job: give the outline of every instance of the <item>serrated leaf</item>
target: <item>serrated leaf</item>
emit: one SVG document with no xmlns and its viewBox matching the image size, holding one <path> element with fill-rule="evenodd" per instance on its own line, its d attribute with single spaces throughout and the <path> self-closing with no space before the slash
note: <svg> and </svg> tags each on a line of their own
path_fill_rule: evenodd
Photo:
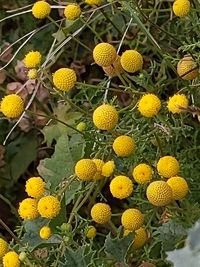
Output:
<svg viewBox="0 0 200 267">
<path fill-rule="evenodd" d="M 80 181 L 77 180 L 73 180 L 75 181 L 72 181 L 70 185 L 68 186 L 66 191 L 65 192 L 65 204 L 68 205 L 72 200 L 77 192 L 81 189 L 81 185 Z"/>
<path fill-rule="evenodd" d="M 109 254 L 116 260 L 121 263 L 124 263 L 126 267 L 127 266 L 129 266 L 126 263 L 126 256 L 129 249 L 132 244 L 133 240 L 133 234 L 129 234 L 128 236 L 121 238 L 116 237 L 116 238 L 112 239 L 110 234 L 108 234 L 105 241 L 105 252 Z"/>
</svg>

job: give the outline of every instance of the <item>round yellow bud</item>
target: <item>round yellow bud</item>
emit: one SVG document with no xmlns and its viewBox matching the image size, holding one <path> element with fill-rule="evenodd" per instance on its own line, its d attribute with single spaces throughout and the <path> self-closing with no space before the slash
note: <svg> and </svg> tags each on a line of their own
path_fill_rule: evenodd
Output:
<svg viewBox="0 0 200 267">
<path fill-rule="evenodd" d="M 121 59 L 121 64 L 123 69 L 128 72 L 133 73 L 134 73 L 142 69 L 143 63 L 143 58 L 141 54 L 135 50 L 127 50 L 122 54 Z"/>
<path fill-rule="evenodd" d="M 166 178 L 171 178 L 169 177 L 176 176 L 178 173 L 180 168 L 179 163 L 174 157 L 170 156 L 165 156 L 160 158 L 157 164 L 157 170 L 160 175 Z"/>
<path fill-rule="evenodd" d="M 133 154 L 135 150 L 135 143 L 134 139 L 128 136 L 124 135 L 117 137 L 114 141 L 112 146 L 114 151 L 117 155 L 118 156 L 123 157 L 127 157 Z"/>
<path fill-rule="evenodd" d="M 92 207 L 91 212 L 91 216 L 94 221 L 99 224 L 104 224 L 108 222 L 111 218 L 111 209 L 109 205 L 104 203 L 97 203 Z"/>
<path fill-rule="evenodd" d="M 177 67 L 177 72 L 179 76 L 180 77 L 184 80 L 192 80 L 196 78 L 199 74 L 199 70 L 197 64 L 191 56 L 186 56 L 178 62 Z"/>
<path fill-rule="evenodd" d="M 52 236 L 52 232 L 50 227 L 48 226 L 43 226 L 40 230 L 40 234 L 39 232 L 41 239 L 46 240 L 47 240 Z"/>
<path fill-rule="evenodd" d="M 113 196 L 114 197 L 119 199 L 123 199 L 128 197 L 132 194 L 133 190 L 133 184 L 130 178 L 129 178 L 125 176 L 119 175 L 121 176 L 117 176 L 113 179 L 112 180 L 110 184 L 110 191 Z"/>
<path fill-rule="evenodd" d="M 86 128 L 86 123 L 82 122 L 80 122 L 76 127 L 76 129 L 80 131 L 81 132 L 85 130 Z"/>
<path fill-rule="evenodd" d="M 91 6 L 94 6 L 92 5 L 97 6 L 101 5 L 102 1 L 103 0 L 85 0 L 85 3 Z"/>
<path fill-rule="evenodd" d="M 8 244 L 4 239 L 0 238 L 0 259 L 2 259 L 4 255 L 8 252 Z"/>
<path fill-rule="evenodd" d="M 75 166 L 75 173 L 79 179 L 86 181 L 89 180 L 93 179 L 97 171 L 97 167 L 95 163 L 90 159 L 82 159 L 78 161 Z"/>
<path fill-rule="evenodd" d="M 35 199 L 29 198 L 24 199 L 21 203 L 20 201 L 19 206 L 18 212 L 21 218 L 24 219 L 29 220 L 33 220 L 39 217 L 39 214 L 37 208 L 37 200 Z"/>
<path fill-rule="evenodd" d="M 61 206 L 60 201 L 57 199 L 58 198 L 51 195 L 49 195 L 41 198 L 38 203 L 38 211 L 41 216 L 42 217 L 50 219 L 52 219 L 58 216 L 59 212 L 60 212 Z"/>
<path fill-rule="evenodd" d="M 102 170 L 102 175 L 105 177 L 110 177 L 113 173 L 116 167 L 114 161 L 112 160 L 107 162 L 103 165 Z"/>
<path fill-rule="evenodd" d="M 172 177 L 167 180 L 167 184 L 171 187 L 173 196 L 174 201 L 175 200 L 181 200 L 187 196 L 189 190 L 187 182 L 184 178 L 177 176 L 174 177 Z"/>
<path fill-rule="evenodd" d="M 25 190 L 27 192 L 28 196 L 32 197 L 37 198 L 41 197 L 44 193 L 45 191 L 45 182 L 41 179 L 43 178 L 37 177 L 32 177 L 30 178 L 26 181 Z"/>
<path fill-rule="evenodd" d="M 144 246 L 148 239 L 148 236 L 146 231 L 145 228 L 141 227 L 139 229 L 134 232 L 135 233 L 135 235 L 133 241 L 133 249 L 138 249 Z M 126 236 L 130 233 L 133 233 L 133 232 L 125 229 L 124 232 L 124 236 Z"/>
<path fill-rule="evenodd" d="M 93 51 L 93 57 L 96 64 L 102 67 L 106 67 L 112 65 L 116 59 L 117 55 L 115 48 L 110 44 L 108 43 L 100 43 L 96 45 Z"/>
<path fill-rule="evenodd" d="M 142 214 L 140 210 L 132 208 L 131 208 L 124 211 L 121 218 L 121 222 L 124 228 L 131 231 L 134 231 L 138 229 L 143 225 L 144 221 L 144 214 Z"/>
<path fill-rule="evenodd" d="M 27 74 L 28 78 L 31 79 L 36 79 L 37 77 L 37 73 L 38 75 L 37 69 L 30 69 Z"/>
<path fill-rule="evenodd" d="M 96 127 L 101 130 L 111 130 L 115 127 L 118 122 L 118 118 L 119 119 L 117 110 L 112 106 L 108 104 L 104 104 L 95 109 L 95 110 L 93 114 L 93 122 Z"/>
<path fill-rule="evenodd" d="M 3 258 L 3 267 L 20 267 L 20 263 L 19 256 L 16 252 L 12 251 L 11 251 L 7 253 L 6 253 L 4 257 Z"/>
<path fill-rule="evenodd" d="M 96 164 L 97 170 L 97 171 L 93 178 L 95 180 L 99 180 L 103 178 L 102 173 L 102 168 L 104 164 L 104 161 L 100 159 L 92 159 L 92 161 Z"/>
<path fill-rule="evenodd" d="M 97 232 L 96 228 L 93 226 L 89 226 L 86 230 L 86 237 L 90 239 L 95 237 Z"/>
</svg>

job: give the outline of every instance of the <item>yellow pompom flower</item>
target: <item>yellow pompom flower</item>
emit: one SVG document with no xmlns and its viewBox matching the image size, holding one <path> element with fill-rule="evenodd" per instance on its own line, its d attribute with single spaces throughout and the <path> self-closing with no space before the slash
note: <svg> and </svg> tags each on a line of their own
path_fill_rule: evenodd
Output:
<svg viewBox="0 0 200 267">
<path fill-rule="evenodd" d="M 190 1 L 186 0 L 178 0 L 174 1 L 172 8 L 175 15 L 179 17 L 183 17 L 187 16 L 190 10 Z"/>
<path fill-rule="evenodd" d="M 94 5 L 97 6 L 101 5 L 102 1 L 103 0 L 85 0 L 85 3 L 92 6 Z"/>
<path fill-rule="evenodd" d="M 156 95 L 152 94 L 148 93 L 150 94 L 145 94 L 139 101 L 138 105 L 138 109 L 142 116 L 143 115 L 145 117 L 152 117 L 156 115 L 157 115 L 161 108 L 161 102 L 159 98 Z"/>
<path fill-rule="evenodd" d="M 179 163 L 176 159 L 175 157 L 169 156 L 165 156 L 160 158 L 157 164 L 157 170 L 160 175 L 166 178 L 169 178 L 177 175 L 179 171 L 180 168 Z"/>
<path fill-rule="evenodd" d="M 92 159 L 92 160 L 96 165 L 97 171 L 93 178 L 95 180 L 99 180 L 103 178 L 102 173 L 102 168 L 104 164 L 104 161 L 100 159 Z"/>
<path fill-rule="evenodd" d="M 26 55 L 23 61 L 24 61 L 25 67 L 30 68 L 30 69 L 35 68 L 39 65 L 40 65 L 42 57 L 41 53 L 38 51 L 31 51 L 27 54 Z"/>
<path fill-rule="evenodd" d="M 171 187 L 173 196 L 174 201 L 175 200 L 181 200 L 186 197 L 187 193 L 188 195 L 189 188 L 187 182 L 184 178 L 177 176 L 173 177 L 172 177 L 167 180 L 167 184 Z"/>
<path fill-rule="evenodd" d="M 5 116 L 9 118 L 17 118 L 23 113 L 24 109 L 24 103 L 23 99 L 19 96 L 15 94 L 11 94 L 6 96 L 2 99 L 0 106 L 0 109 L 1 111 L 4 115 Z"/>
<path fill-rule="evenodd" d="M 167 106 L 168 110 L 173 113 L 178 113 L 178 114 L 184 111 L 180 108 L 185 108 L 185 110 L 188 106 L 188 101 L 187 97 L 183 94 L 177 94 L 169 98 L 169 100 Z"/>
<path fill-rule="evenodd" d="M 137 165 L 133 170 L 132 176 L 133 175 L 135 181 L 139 184 L 144 184 L 148 182 L 152 179 L 153 173 L 153 169 L 148 165 L 144 163 Z"/>
<path fill-rule="evenodd" d="M 194 59 L 190 56 L 186 56 L 180 60 L 177 65 L 177 72 L 180 78 L 184 80 L 192 80 L 196 78 L 199 74 L 199 70 L 197 64 Z"/>
<path fill-rule="evenodd" d="M 105 177 L 110 177 L 113 173 L 116 167 L 114 161 L 112 160 L 107 162 L 103 165 L 102 170 L 102 175 Z"/>
<path fill-rule="evenodd" d="M 25 190 L 27 192 L 28 196 L 35 198 L 39 198 L 40 197 L 44 194 L 45 190 L 45 183 L 42 179 L 41 177 L 32 177 L 30 178 L 26 181 Z"/>
<path fill-rule="evenodd" d="M 121 222 L 124 228 L 131 231 L 134 231 L 138 229 L 143 225 L 144 221 L 144 214 L 142 214 L 140 210 L 132 208 L 131 208 L 124 211 L 121 217 Z"/>
<path fill-rule="evenodd" d="M 102 67 L 106 67 L 112 65 L 116 59 L 117 55 L 115 48 L 110 44 L 108 43 L 100 43 L 96 45 L 93 51 L 93 57 L 96 64 Z"/>
<path fill-rule="evenodd" d="M 95 237 L 97 232 L 96 228 L 93 226 L 89 226 L 86 230 L 86 237 L 90 239 Z"/>
<path fill-rule="evenodd" d="M 36 79 L 37 77 L 37 73 L 38 75 L 37 69 L 30 69 L 27 74 L 28 78 L 31 79 Z"/>
<path fill-rule="evenodd" d="M 20 263 L 19 256 L 16 252 L 12 251 L 11 251 L 7 253 L 6 253 L 4 257 L 3 258 L 3 267 L 20 267 Z"/>
<path fill-rule="evenodd" d="M 118 118 L 118 113 L 114 106 L 112 106 L 108 104 L 104 104 L 98 107 L 97 107 L 93 113 L 93 122 L 96 127 L 101 130 L 111 130 L 115 127 L 118 122 L 119 116 Z"/>
<path fill-rule="evenodd" d="M 38 1 L 33 5 L 32 9 L 32 13 L 35 18 L 39 19 L 43 19 L 49 16 L 49 15 L 51 11 L 51 6 L 45 1 Z"/>
<path fill-rule="evenodd" d="M 74 86 L 77 80 L 76 74 L 74 70 L 69 68 L 59 68 L 53 75 L 53 83 L 56 88 L 62 91 L 70 91 Z"/>
<path fill-rule="evenodd" d="M 78 161 L 75 166 L 75 173 L 80 180 L 84 180 L 85 181 L 93 179 L 97 171 L 97 167 L 95 163 L 90 159 L 82 159 Z"/>
<path fill-rule="evenodd" d="M 133 184 L 131 180 L 131 179 L 126 176 L 125 176 L 119 175 L 121 176 L 117 176 L 113 179 L 112 180 L 110 184 L 110 191 L 113 196 L 114 197 L 119 199 L 123 199 L 128 197 L 132 194 L 133 190 Z"/>
<path fill-rule="evenodd" d="M 121 58 L 118 54 L 115 60 L 112 65 L 105 67 L 103 67 L 104 72 L 108 75 L 108 76 L 113 77 L 117 76 L 123 72 L 123 69 L 121 63 Z"/>
<path fill-rule="evenodd" d="M 0 261 L 2 259 L 4 255 L 8 252 L 8 244 L 4 239 L 0 238 Z"/>
<path fill-rule="evenodd" d="M 109 205 L 104 203 L 98 203 L 94 204 L 94 205 L 91 210 L 91 216 L 94 221 L 99 224 L 104 224 L 108 222 L 111 218 L 111 209 Z"/>
<path fill-rule="evenodd" d="M 124 70 L 131 73 L 134 73 L 142 69 L 143 63 L 143 58 L 141 54 L 135 50 L 127 50 L 122 54 L 121 59 L 121 64 Z"/>
<path fill-rule="evenodd" d="M 77 19 L 81 14 L 81 9 L 79 5 L 77 4 L 69 4 L 65 7 L 64 11 L 64 14 L 67 19 L 73 21 Z"/>
<path fill-rule="evenodd" d="M 52 236 L 52 232 L 50 227 L 48 226 L 43 226 L 40 230 L 39 234 L 41 238 L 41 239 L 46 240 L 47 240 Z"/>
<path fill-rule="evenodd" d="M 61 207 L 60 201 L 55 197 L 51 195 L 49 195 L 41 198 L 38 203 L 38 211 L 41 216 L 45 218 L 51 219 L 56 217 L 59 214 Z"/>
<path fill-rule="evenodd" d="M 135 143 L 134 139 L 128 136 L 124 135 L 117 137 L 114 141 L 112 146 L 114 151 L 117 155 L 118 156 L 123 157 L 127 157 L 134 153 L 135 149 Z"/>
<path fill-rule="evenodd" d="M 36 199 L 29 198 L 25 198 L 22 202 L 19 203 L 19 207 L 18 212 L 21 218 L 24 219 L 29 220 L 33 220 L 39 217 L 39 214 L 37 209 L 37 205 L 38 203 Z"/>
<path fill-rule="evenodd" d="M 133 241 L 133 249 L 138 249 L 144 246 L 148 239 L 148 236 L 146 230 L 142 227 L 139 228 L 139 229 L 134 232 L 130 231 L 125 229 L 124 232 L 124 236 L 126 236 L 130 233 L 134 233 L 135 235 Z"/>
<path fill-rule="evenodd" d="M 172 200 L 172 190 L 170 186 L 164 181 L 155 181 L 151 183 L 150 183 L 148 187 L 147 186 L 146 194 L 149 201 L 152 204 L 159 207 L 168 205 Z"/>
</svg>

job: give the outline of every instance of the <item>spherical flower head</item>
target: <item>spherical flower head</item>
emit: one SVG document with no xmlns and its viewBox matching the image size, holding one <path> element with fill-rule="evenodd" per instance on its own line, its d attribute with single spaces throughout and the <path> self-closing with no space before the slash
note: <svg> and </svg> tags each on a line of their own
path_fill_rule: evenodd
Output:
<svg viewBox="0 0 200 267">
<path fill-rule="evenodd" d="M 165 156 L 160 158 L 157 164 L 157 170 L 160 175 L 166 178 L 169 178 L 177 175 L 180 169 L 179 163 L 175 157 L 171 156 Z"/>
<path fill-rule="evenodd" d="M 94 221 L 99 224 L 104 224 L 108 222 L 111 218 L 111 209 L 109 205 L 104 203 L 98 203 L 94 204 L 94 205 L 91 210 L 91 216 Z"/>
<path fill-rule="evenodd" d="M 39 214 L 37 208 L 37 200 L 35 199 L 29 198 L 24 199 L 21 203 L 20 201 L 19 206 L 18 212 L 21 218 L 27 220 L 33 220 L 39 217 Z"/>
<path fill-rule="evenodd" d="M 134 239 L 133 246 L 134 249 L 138 249 L 144 246 L 148 239 L 147 233 L 145 229 L 143 227 L 139 228 L 139 229 L 135 231 L 135 235 Z"/>
<path fill-rule="evenodd" d="M 37 69 L 30 69 L 27 74 L 28 78 L 31 79 L 36 79 L 37 77 L 37 73 L 38 75 Z"/>
<path fill-rule="evenodd" d="M 7 253 L 6 253 L 4 257 L 3 258 L 3 267 L 20 267 L 20 263 L 19 256 L 16 252 L 12 251 L 11 251 Z"/>
<path fill-rule="evenodd" d="M 105 67 L 103 67 L 104 72 L 109 76 L 112 77 L 118 76 L 119 74 L 123 73 L 124 70 L 123 69 L 121 63 L 121 58 L 118 54 L 115 60 L 112 65 Z"/>
<path fill-rule="evenodd" d="M 11 94 L 6 96 L 2 99 L 0 106 L 1 111 L 4 115 L 5 116 L 9 118 L 17 118 L 23 113 L 24 109 L 24 103 L 23 99 L 19 96 L 15 94 Z"/>
<path fill-rule="evenodd" d="M 117 156 L 122 157 L 127 157 L 131 155 L 135 152 L 135 143 L 134 139 L 129 136 L 123 135 L 118 137 L 114 140 L 114 141 L 112 146 L 114 151 L 117 155 Z"/>
<path fill-rule="evenodd" d="M 69 4 L 65 7 L 64 11 L 64 14 L 67 19 L 73 21 L 77 19 L 81 14 L 81 9 L 79 5 L 77 4 Z"/>
<path fill-rule="evenodd" d="M 59 68 L 53 75 L 53 83 L 56 88 L 62 91 L 70 91 L 74 86 L 77 80 L 77 79 L 75 71 L 69 68 Z"/>
<path fill-rule="evenodd" d="M 92 159 L 92 161 L 96 164 L 97 170 L 97 171 L 93 178 L 95 180 L 99 180 L 103 178 L 102 173 L 102 168 L 104 164 L 104 161 L 100 159 Z"/>
<path fill-rule="evenodd" d="M 142 69 L 143 63 L 143 58 L 141 54 L 135 50 L 127 50 L 122 54 L 121 59 L 121 64 L 124 70 L 131 73 L 134 73 Z"/>
<path fill-rule="evenodd" d="M 8 244 L 4 239 L 0 238 L 0 259 L 2 259 L 4 255 L 8 252 Z"/>
<path fill-rule="evenodd" d="M 38 51 L 31 51 L 27 54 L 26 55 L 23 61 L 24 61 L 25 67 L 30 68 L 30 69 L 35 68 L 39 65 L 40 65 L 42 57 L 41 53 Z"/>
<path fill-rule="evenodd" d="M 35 18 L 39 19 L 43 19 L 49 16 L 49 15 L 51 11 L 51 7 L 47 2 L 43 1 L 38 1 L 33 5 L 32 9 L 32 13 Z"/>
<path fill-rule="evenodd" d="M 96 108 L 93 114 L 93 122 L 96 127 L 101 130 L 110 130 L 114 129 L 114 128 L 118 122 L 119 117 L 118 114 L 118 113 L 114 106 L 112 106 L 108 104 L 104 104 Z"/>
<path fill-rule="evenodd" d="M 110 184 L 110 191 L 113 196 L 114 197 L 119 199 L 123 199 L 128 197 L 132 194 L 133 190 L 133 184 L 130 178 L 129 178 L 125 176 L 119 175 L 121 176 L 117 176 L 113 179 L 112 180 Z"/>
<path fill-rule="evenodd" d="M 80 180 L 87 181 L 93 179 L 97 171 L 97 167 L 95 163 L 90 159 L 82 159 L 78 161 L 75 166 L 75 173 Z"/>
<path fill-rule="evenodd" d="M 112 65 L 116 59 L 117 55 L 115 48 L 110 44 L 108 43 L 100 43 L 96 45 L 93 51 L 93 57 L 96 64 L 102 67 L 106 67 Z"/>
<path fill-rule="evenodd" d="M 101 5 L 102 1 L 103 0 L 85 0 L 85 3 L 91 6 L 97 6 Z"/>
<path fill-rule="evenodd" d="M 169 100 L 167 106 L 168 110 L 174 114 L 176 113 L 180 114 L 179 113 L 183 112 L 183 109 L 180 108 L 185 108 L 185 110 L 188 106 L 188 100 L 186 96 L 187 95 L 181 94 L 177 94 L 169 98 Z"/>
<path fill-rule="evenodd" d="M 150 183 L 148 187 L 147 186 L 146 194 L 149 201 L 149 202 L 155 206 L 161 207 L 164 206 L 168 205 L 172 200 L 172 190 L 170 186 L 164 181 L 153 181 L 155 182 Z"/>
<path fill-rule="evenodd" d="M 157 115 L 161 108 L 161 102 L 159 98 L 156 95 L 152 94 L 145 94 L 139 101 L 138 105 L 138 109 L 141 114 L 142 115 L 149 118 L 154 116 Z"/>
<path fill-rule="evenodd" d="M 41 198 L 38 203 L 38 211 L 41 216 L 45 218 L 51 219 L 55 218 L 59 214 L 61 207 L 60 201 L 55 197 L 51 195 L 49 195 Z"/>
<path fill-rule="evenodd" d="M 107 162 L 103 165 L 102 170 L 102 175 L 105 177 L 110 177 L 113 173 L 116 167 L 114 162 L 115 161 L 111 160 Z"/>
<path fill-rule="evenodd" d="M 138 229 L 143 225 L 144 221 L 144 214 L 142 214 L 140 210 L 132 208 L 131 208 L 124 211 L 121 217 L 121 222 L 124 228 L 131 231 L 134 231 Z"/>
<path fill-rule="evenodd" d="M 187 0 L 178 0 L 174 1 L 172 8 L 175 15 L 179 17 L 184 17 L 188 15 L 190 10 L 190 2 Z"/>
<path fill-rule="evenodd" d="M 175 200 L 181 200 L 186 197 L 187 193 L 188 195 L 189 188 L 186 180 L 183 178 L 179 176 L 174 176 L 176 177 L 172 177 L 167 180 L 167 184 L 171 187 L 173 196 L 174 201 Z"/>
<path fill-rule="evenodd" d="M 39 234 L 41 239 L 46 240 L 48 240 L 52 235 L 52 231 L 50 227 L 48 226 L 43 226 L 40 230 Z"/>
<path fill-rule="evenodd" d="M 76 126 L 77 127 L 75 128 L 81 132 L 83 132 L 86 128 L 86 123 L 82 122 L 81 122 Z"/>
<path fill-rule="evenodd" d="M 186 56 L 178 62 L 177 67 L 177 72 L 179 76 L 181 79 L 186 80 L 192 80 L 196 78 L 199 74 L 199 70 L 198 69 L 197 64 L 191 56 Z"/>
<path fill-rule="evenodd" d="M 25 190 L 27 192 L 28 196 L 35 198 L 39 198 L 40 197 L 44 194 L 45 190 L 45 183 L 42 179 L 41 177 L 32 177 L 30 178 L 26 181 Z"/>
<path fill-rule="evenodd" d="M 86 237 L 90 239 L 95 237 L 97 232 L 96 228 L 93 226 L 89 226 L 86 230 Z"/>
<path fill-rule="evenodd" d="M 137 165 L 133 170 L 133 176 L 135 181 L 139 184 L 143 184 L 147 183 L 152 179 L 153 173 L 153 169 L 148 165 L 144 163 Z"/>
</svg>

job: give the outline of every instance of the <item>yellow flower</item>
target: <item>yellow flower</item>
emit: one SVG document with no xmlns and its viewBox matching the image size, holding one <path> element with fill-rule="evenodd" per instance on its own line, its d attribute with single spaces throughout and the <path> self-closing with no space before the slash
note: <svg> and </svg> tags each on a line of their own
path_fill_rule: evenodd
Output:
<svg viewBox="0 0 200 267">
<path fill-rule="evenodd" d="M 102 1 L 103 0 L 85 0 L 85 3 L 92 6 L 94 5 L 98 6 L 101 5 Z"/>
<path fill-rule="evenodd" d="M 140 227 L 139 229 L 134 232 L 130 231 L 125 229 L 124 232 L 124 236 L 126 236 L 130 233 L 134 233 L 135 235 L 133 241 L 133 249 L 138 249 L 144 246 L 145 242 L 146 243 L 148 239 L 147 233 L 145 229 L 146 228 Z"/>
<path fill-rule="evenodd" d="M 82 132 L 83 131 L 86 129 L 86 123 L 82 122 L 80 122 L 76 127 L 76 129 Z"/>
<path fill-rule="evenodd" d="M 108 104 L 104 104 L 95 109 L 95 110 L 93 114 L 93 122 L 96 127 L 101 130 L 111 130 L 115 127 L 118 122 L 118 113 L 116 109 L 112 106 Z"/>
<path fill-rule="evenodd" d="M 105 67 L 103 67 L 104 72 L 109 76 L 112 77 L 118 76 L 119 73 L 120 75 L 123 71 L 123 69 L 121 63 L 121 58 L 118 54 L 115 60 L 112 65 Z"/>
<path fill-rule="evenodd" d="M 42 57 L 41 53 L 38 51 L 31 51 L 27 54 L 26 55 L 23 61 L 24 61 L 24 63 L 27 68 L 34 68 L 38 66 L 39 65 L 40 65 Z"/>
<path fill-rule="evenodd" d="M 180 108 L 187 108 L 188 106 L 188 101 L 187 97 L 183 94 L 177 94 L 169 98 L 168 104 L 167 106 L 168 110 L 172 112 L 173 113 L 180 113 L 184 111 Z"/>
<path fill-rule="evenodd" d="M 35 198 L 39 198 L 40 197 L 44 194 L 45 190 L 45 182 L 41 179 L 43 178 L 37 177 L 32 177 L 30 178 L 26 181 L 25 190 L 27 192 L 28 196 Z"/>
<path fill-rule="evenodd" d="M 30 69 L 27 74 L 28 78 L 31 79 L 36 79 L 37 77 L 37 73 L 38 75 L 37 70 L 38 69 Z"/>
<path fill-rule="evenodd" d="M 51 7 L 47 2 L 43 1 L 38 1 L 33 5 L 32 9 L 32 13 L 35 18 L 39 19 L 43 19 L 49 16 L 49 15 L 51 11 Z"/>
<path fill-rule="evenodd" d="M 100 159 L 92 159 L 92 161 L 96 164 L 97 170 L 97 171 L 93 178 L 95 180 L 99 180 L 103 178 L 102 173 L 102 168 L 104 164 L 104 161 Z"/>
<path fill-rule="evenodd" d="M 111 218 L 111 209 L 109 205 L 104 203 L 97 203 L 92 207 L 91 212 L 91 216 L 94 221 L 99 224 L 104 224 L 108 222 Z"/>
<path fill-rule="evenodd" d="M 90 239 L 95 237 L 97 232 L 96 228 L 93 226 L 89 226 L 86 230 L 86 237 Z"/>
<path fill-rule="evenodd" d="M 97 171 L 97 168 L 95 163 L 90 159 L 82 159 L 78 161 L 75 166 L 75 173 L 79 179 L 86 181 L 89 180 L 93 179 Z"/>
<path fill-rule="evenodd" d="M 0 259 L 2 259 L 4 255 L 8 252 L 8 244 L 4 239 L 0 238 Z"/>
<path fill-rule="evenodd" d="M 199 70 L 197 66 L 197 64 L 191 56 L 186 56 L 178 62 L 177 67 L 177 72 L 179 76 L 180 77 L 184 80 L 192 80 L 196 78 L 199 74 Z"/>
<path fill-rule="evenodd" d="M 40 234 L 39 232 L 41 239 L 46 240 L 47 240 L 52 236 L 52 232 L 50 227 L 48 226 L 43 226 L 40 230 Z"/>
<path fill-rule="evenodd" d="M 11 94 L 4 97 L 1 102 L 1 108 L 0 106 L 1 111 L 6 117 L 11 118 L 17 118 L 23 113 L 24 109 L 24 103 L 23 99 L 19 96 L 15 94 Z"/>
<path fill-rule="evenodd" d="M 114 63 L 115 59 L 116 61 L 117 54 L 115 49 L 111 44 L 107 43 L 100 43 L 96 45 L 93 51 L 93 57 L 96 64 L 102 67 L 106 67 L 109 66 Z"/>
<path fill-rule="evenodd" d="M 172 177 L 167 180 L 167 184 L 171 187 L 173 196 L 174 201 L 175 200 L 182 200 L 187 195 L 189 190 L 187 182 L 184 178 L 177 176 L 173 177 Z"/>
<path fill-rule="evenodd" d="M 153 173 L 153 169 L 148 165 L 144 163 L 137 165 L 133 170 L 133 176 L 135 180 L 138 184 L 144 184 L 148 182 L 152 179 Z"/>
<path fill-rule="evenodd" d="M 49 195 L 41 198 L 38 203 L 38 211 L 39 213 L 42 217 L 51 219 L 56 217 L 59 214 L 61 207 L 60 201 L 55 197 L 51 195 Z"/>
<path fill-rule="evenodd" d="M 7 253 L 6 253 L 4 257 L 3 258 L 3 267 L 20 267 L 20 263 L 19 256 L 16 252 L 12 251 L 11 251 Z"/>
<path fill-rule="evenodd" d="M 134 231 L 138 229 L 143 225 L 144 221 L 144 214 L 142 214 L 140 210 L 132 208 L 131 208 L 124 211 L 121 218 L 121 222 L 124 228 L 131 231 Z"/>
<path fill-rule="evenodd" d="M 128 197 L 132 194 L 133 190 L 133 184 L 130 178 L 129 178 L 125 176 L 119 175 L 121 176 L 117 176 L 113 179 L 112 180 L 110 184 L 110 190 L 112 195 L 116 198 L 123 199 Z"/>
<path fill-rule="evenodd" d="M 127 50 L 122 54 L 121 59 L 121 64 L 124 70 L 131 73 L 134 73 L 142 69 L 143 63 L 143 58 L 141 54 L 135 50 Z"/>
<path fill-rule="evenodd" d="M 117 155 L 118 156 L 123 157 L 127 157 L 134 153 L 135 149 L 135 143 L 134 139 L 128 136 L 124 135 L 117 137 L 114 141 L 112 146 L 114 151 Z"/>
<path fill-rule="evenodd" d="M 146 194 L 149 201 L 149 202 L 155 206 L 159 206 L 159 207 L 168 205 L 172 200 L 172 190 L 168 184 L 164 181 L 153 181 L 155 182 L 150 183 L 148 187 L 147 188 Z"/>
<path fill-rule="evenodd" d="M 74 86 L 77 80 L 77 79 L 75 71 L 69 68 L 59 68 L 53 75 L 53 83 L 56 88 L 62 91 L 70 91 Z"/>
<path fill-rule="evenodd" d="M 35 199 L 29 198 L 24 199 L 21 203 L 20 201 L 19 206 L 18 212 L 22 219 L 31 220 L 33 220 L 39 217 L 39 214 L 37 208 L 37 200 Z"/>
<path fill-rule="evenodd" d="M 105 177 L 110 177 L 113 173 L 116 167 L 114 161 L 112 160 L 107 162 L 103 165 L 102 170 L 102 175 Z"/>
<path fill-rule="evenodd" d="M 156 115 L 157 115 L 161 108 L 161 102 L 159 98 L 156 95 L 152 94 L 148 93 L 150 94 L 146 94 L 139 100 L 138 107 L 139 112 L 145 117 L 152 117 Z"/>
<path fill-rule="evenodd" d="M 68 4 L 65 8 L 64 13 L 65 17 L 69 20 L 73 20 L 72 21 L 77 19 L 81 14 L 81 9 L 79 5 L 77 4 Z"/>
<path fill-rule="evenodd" d="M 157 164 L 157 170 L 160 175 L 166 178 L 171 178 L 169 177 L 176 176 L 178 173 L 180 168 L 179 163 L 174 157 L 170 156 L 165 156 L 160 158 Z"/>
<path fill-rule="evenodd" d="M 187 16 L 190 10 L 190 2 L 187 0 L 177 0 L 173 3 L 173 7 L 172 8 L 175 15 L 179 17 L 183 17 Z"/>
</svg>

